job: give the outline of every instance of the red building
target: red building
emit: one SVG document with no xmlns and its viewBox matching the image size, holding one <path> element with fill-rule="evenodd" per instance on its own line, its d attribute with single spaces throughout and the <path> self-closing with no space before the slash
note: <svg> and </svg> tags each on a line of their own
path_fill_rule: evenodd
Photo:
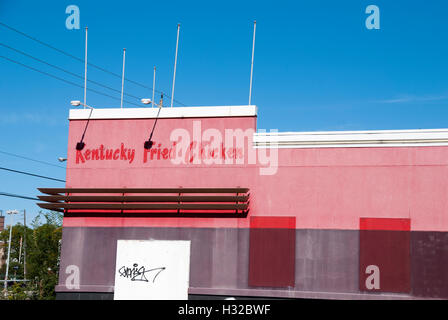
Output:
<svg viewBox="0 0 448 320">
<path fill-rule="evenodd" d="M 42 208 L 64 210 L 63 233 L 59 282 L 56 288 L 58 298 L 113 298 L 117 240 L 130 239 L 191 240 L 189 294 L 191 298 L 203 295 L 225 297 L 230 296 L 357 299 L 395 299 L 448 298 L 448 274 L 445 270 L 448 260 L 448 129 L 422 130 L 319 132 L 257 132 L 257 110 L 255 106 L 162 108 L 154 133 L 152 149 L 144 149 L 155 120 L 158 108 L 94 109 L 84 137 L 85 148 L 76 150 L 87 124 L 90 109 L 70 110 L 66 189 L 41 189 Z M 79 284 L 67 285 L 73 267 L 79 269 Z"/>
</svg>

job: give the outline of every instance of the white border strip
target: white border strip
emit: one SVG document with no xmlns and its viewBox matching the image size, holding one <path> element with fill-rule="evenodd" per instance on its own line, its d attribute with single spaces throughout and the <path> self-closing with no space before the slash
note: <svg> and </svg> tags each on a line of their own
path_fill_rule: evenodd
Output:
<svg viewBox="0 0 448 320">
<path fill-rule="evenodd" d="M 345 131 L 323 132 L 295 132 L 273 133 L 254 133 L 253 146 L 256 148 L 329 148 L 352 147 L 378 147 L 431 146 L 448 146 L 448 129 L 420 129 L 418 130 L 388 130 L 366 131 Z"/>
<path fill-rule="evenodd" d="M 254 105 L 249 105 L 247 106 L 229 106 L 207 107 L 177 107 L 173 108 L 165 107 L 160 110 L 159 118 L 191 118 L 214 117 L 240 117 L 257 116 L 257 107 Z M 158 108 L 115 108 L 99 109 L 95 108 L 92 112 L 91 119 L 149 119 L 157 117 Z M 85 120 L 89 117 L 90 109 L 71 109 L 69 115 L 69 120 Z"/>
</svg>

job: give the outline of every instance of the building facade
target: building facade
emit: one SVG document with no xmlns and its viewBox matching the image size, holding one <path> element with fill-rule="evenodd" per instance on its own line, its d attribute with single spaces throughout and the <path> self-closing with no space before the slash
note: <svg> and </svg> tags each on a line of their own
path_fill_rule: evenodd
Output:
<svg viewBox="0 0 448 320">
<path fill-rule="evenodd" d="M 144 148 L 156 120 L 157 108 L 116 109 L 70 110 L 66 189 L 42 189 L 42 208 L 64 211 L 61 259 L 57 295 L 59 299 L 113 299 L 117 240 L 191 240 L 189 297 L 325 298 L 332 299 L 405 299 L 448 298 L 448 276 L 445 270 L 448 260 L 448 129 L 339 132 L 257 132 L 257 108 L 253 106 L 162 108 L 153 133 L 151 150 Z M 75 149 L 85 130 L 84 149 Z"/>
</svg>

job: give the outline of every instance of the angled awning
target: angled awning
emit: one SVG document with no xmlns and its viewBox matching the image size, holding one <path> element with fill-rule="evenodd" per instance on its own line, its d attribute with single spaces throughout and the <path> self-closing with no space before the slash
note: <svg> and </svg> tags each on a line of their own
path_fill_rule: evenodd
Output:
<svg viewBox="0 0 448 320">
<path fill-rule="evenodd" d="M 97 212 L 132 213 L 170 212 L 183 213 L 214 213 L 247 214 L 249 205 L 249 188 L 243 188 L 39 188 L 38 190 L 44 194 L 37 197 L 46 203 L 37 203 L 41 208 L 68 213 L 93 213 Z"/>
</svg>

